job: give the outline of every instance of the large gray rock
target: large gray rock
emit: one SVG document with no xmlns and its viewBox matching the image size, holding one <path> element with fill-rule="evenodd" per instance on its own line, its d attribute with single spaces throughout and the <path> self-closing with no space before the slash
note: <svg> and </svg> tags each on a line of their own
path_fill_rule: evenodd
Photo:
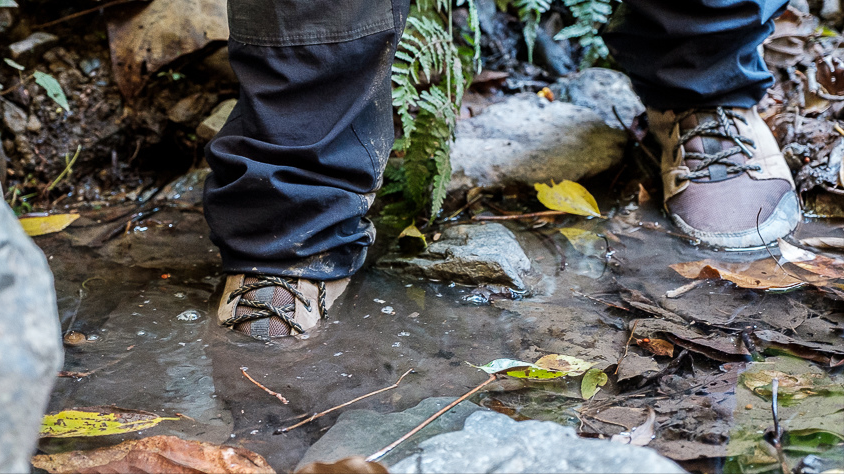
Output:
<svg viewBox="0 0 844 474">
<path fill-rule="evenodd" d="M 490 186 L 515 183 L 532 185 L 537 182 L 576 180 L 597 174 L 619 163 L 627 140 L 625 133 L 607 125 L 597 113 L 587 108 L 562 102 L 551 102 L 530 93 L 512 96 L 500 103 L 489 106 L 481 115 L 458 122 L 455 141 L 450 149 L 453 175 L 449 190 L 478 186 Z"/>
<path fill-rule="evenodd" d="M 448 228 L 442 234 L 440 240 L 429 245 L 425 251 L 415 257 L 409 258 L 391 254 L 381 259 L 378 264 L 381 268 L 413 276 L 472 285 L 489 284 L 503 285 L 519 290 L 527 289 L 524 278 L 531 269 L 531 263 L 511 231 L 500 224 L 495 223 L 483 225 L 460 225 Z"/>
<path fill-rule="evenodd" d="M 63 362 L 59 322 L 52 276 L 45 257 L 21 228 L 10 208 L 3 202 L 0 206 L 0 314 L 0 406 L 0 472 L 29 472 L 30 466 L 29 460 L 36 446 L 41 419 L 58 370 Z"/>
<path fill-rule="evenodd" d="M 25 111 L 13 103 L 4 99 L 0 98 L 0 111 L 2 111 L 2 117 L 3 125 L 13 133 L 17 135 L 23 133 L 26 129 L 28 119 Z"/>
<path fill-rule="evenodd" d="M 17 60 L 34 56 L 40 52 L 45 50 L 49 47 L 58 42 L 60 38 L 58 36 L 44 32 L 35 32 L 25 39 L 12 44 L 8 46 L 11 55 L 13 59 Z"/>
<path fill-rule="evenodd" d="M 635 117 L 646 110 L 638 96 L 633 90 L 630 79 L 621 72 L 603 68 L 588 68 L 572 76 L 561 80 L 556 84 L 558 97 L 573 104 L 589 108 L 597 113 L 609 126 L 619 129 L 623 128 L 613 113 L 614 106 L 625 124 L 629 127 Z"/>
<path fill-rule="evenodd" d="M 398 439 L 432 415 L 453 401 L 451 397 L 436 397 L 423 400 L 416 406 L 405 411 L 387 414 L 381 414 L 371 410 L 353 410 L 343 413 L 332 428 L 309 448 L 295 470 L 313 462 L 332 462 L 351 456 L 367 456 L 376 452 Z M 462 402 L 427 426 L 384 458 L 382 462 L 389 464 L 389 460 L 399 460 L 413 452 L 421 441 L 438 434 L 461 429 L 466 418 L 481 407 L 468 402 Z"/>
<path fill-rule="evenodd" d="M 551 422 L 529 421 L 517 422 L 503 414 L 483 411 L 474 413 L 467 419 L 463 430 L 439 435 L 420 443 L 415 454 L 398 462 L 390 467 L 390 473 L 485 473 L 489 472 L 530 473 L 685 473 L 682 468 L 651 449 L 599 440 L 578 438 L 573 429 Z"/>
</svg>

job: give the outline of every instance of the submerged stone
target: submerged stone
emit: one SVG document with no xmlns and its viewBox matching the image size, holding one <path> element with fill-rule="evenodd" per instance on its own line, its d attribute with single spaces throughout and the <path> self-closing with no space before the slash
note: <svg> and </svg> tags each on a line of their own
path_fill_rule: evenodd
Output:
<svg viewBox="0 0 844 474">
<path fill-rule="evenodd" d="M 519 290 L 525 290 L 527 286 L 524 280 L 531 268 L 531 262 L 511 231 L 501 224 L 494 223 L 483 225 L 460 225 L 448 228 L 443 232 L 440 240 L 428 246 L 426 250 L 414 257 L 407 257 L 391 254 L 381 259 L 378 264 L 381 268 L 413 276 L 472 285 L 491 284 L 500 284 Z"/>
</svg>

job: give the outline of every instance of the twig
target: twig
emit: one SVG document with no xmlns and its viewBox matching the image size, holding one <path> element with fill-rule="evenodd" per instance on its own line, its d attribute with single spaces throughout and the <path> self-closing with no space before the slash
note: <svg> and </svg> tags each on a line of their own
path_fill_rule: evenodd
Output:
<svg viewBox="0 0 844 474">
<path fill-rule="evenodd" d="M 481 199 L 485 196 L 483 193 L 479 193 L 460 208 L 455 211 L 450 215 L 443 220 L 447 221 L 455 218 L 461 213 L 467 209 L 472 205 Z"/>
<path fill-rule="evenodd" d="M 480 215 L 472 217 L 472 220 L 478 221 L 495 220 L 514 220 L 528 218 L 532 218 L 550 216 L 556 216 L 570 214 L 563 211 L 552 211 L 543 211 L 531 213 L 499 216 L 484 216 Z"/>
<path fill-rule="evenodd" d="M 282 404 L 287 404 L 290 402 L 280 394 L 269 389 L 260 383 L 255 380 L 246 372 L 247 368 L 242 366 L 240 369 L 243 375 L 253 383 L 266 392 L 272 396 L 278 399 Z"/>
<path fill-rule="evenodd" d="M 298 423 L 275 431 L 274 434 L 282 434 L 308 423 L 312 421 L 336 410 L 347 406 L 369 397 L 398 387 L 401 382 L 406 376 L 414 371 L 412 367 L 404 373 L 394 384 L 369 393 L 319 413 L 317 413 Z M 301 417 L 307 416 L 305 413 Z"/>
<path fill-rule="evenodd" d="M 623 310 L 628 312 L 632 311 L 630 309 L 620 306 L 614 304 L 582 293 L 572 289 L 572 291 L 575 295 L 584 297 L 586 298 L 605 305 L 611 307 Z"/>
<path fill-rule="evenodd" d="M 82 16 L 95 12 L 108 7 L 124 3 L 135 1 L 136 0 L 114 0 L 114 1 L 92 8 L 66 16 L 56 20 L 41 24 L 32 26 L 33 29 L 39 29 L 48 27 Z"/>
<path fill-rule="evenodd" d="M 779 423 L 777 402 L 778 396 L 778 378 L 773 378 L 772 383 L 772 403 L 771 408 L 774 425 L 774 432 L 770 442 L 776 450 L 781 469 L 783 474 L 790 474 L 791 470 L 789 469 L 785 455 L 783 450 L 782 441 L 783 430 Z"/>
<path fill-rule="evenodd" d="M 630 335 L 625 345 L 624 353 L 617 363 L 616 369 L 614 373 L 617 374 L 621 363 L 626 357 L 628 353 L 630 343 L 634 336 L 636 326 L 640 320 L 636 319 L 633 324 L 630 331 Z"/>
<path fill-rule="evenodd" d="M 618 121 L 621 125 L 630 138 L 637 142 L 637 143 L 646 155 L 657 167 L 657 168 L 661 168 L 661 163 L 644 144 L 640 138 L 625 124 L 617 110 L 616 106 L 613 106 L 612 109 L 613 113 Z"/>
<path fill-rule="evenodd" d="M 79 156 L 82 149 L 82 145 L 78 145 L 76 152 L 72 158 L 69 157 L 69 153 L 65 155 L 66 165 L 65 169 L 46 187 L 45 194 L 50 191 L 54 189 L 57 184 L 66 176 L 72 173 L 72 167 L 75 163 Z"/>
<path fill-rule="evenodd" d="M 677 298 L 705 283 L 706 280 L 694 280 L 689 283 L 679 287 L 675 289 L 666 291 L 665 296 L 668 298 L 673 299 Z"/>
<path fill-rule="evenodd" d="M 485 386 L 489 384 L 497 379 L 496 374 L 491 374 L 488 379 L 480 384 L 433 415 L 424 421 L 419 425 L 404 435 L 400 438 L 384 448 L 366 458 L 366 462 L 374 462 L 386 455 L 396 447 L 432 422 L 475 393 Z"/>
</svg>

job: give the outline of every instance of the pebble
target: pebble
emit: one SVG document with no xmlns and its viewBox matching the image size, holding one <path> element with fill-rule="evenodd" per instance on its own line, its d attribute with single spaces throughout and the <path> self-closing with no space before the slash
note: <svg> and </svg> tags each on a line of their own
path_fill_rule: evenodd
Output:
<svg viewBox="0 0 844 474">
<path fill-rule="evenodd" d="M 184 321 L 194 321 L 200 319 L 200 314 L 195 310 L 191 309 L 183 312 L 177 315 L 177 320 Z"/>
</svg>

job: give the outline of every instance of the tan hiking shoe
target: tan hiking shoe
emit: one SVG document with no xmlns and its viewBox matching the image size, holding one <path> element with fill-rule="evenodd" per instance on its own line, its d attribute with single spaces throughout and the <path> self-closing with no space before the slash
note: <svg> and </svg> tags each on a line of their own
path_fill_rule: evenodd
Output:
<svg viewBox="0 0 844 474">
<path fill-rule="evenodd" d="M 237 274 L 227 276 L 225 288 L 218 310 L 218 319 L 221 325 L 228 327 L 257 339 L 264 340 L 291 335 L 301 334 L 318 324 L 319 320 L 327 318 L 329 309 L 347 286 L 349 279 L 325 282 L 263 275 L 251 275 Z"/>
<path fill-rule="evenodd" d="M 750 109 L 717 107 L 681 112 L 648 110 L 650 129 L 662 146 L 662 174 L 666 209 L 676 225 L 686 233 L 710 245 L 729 248 L 750 248 L 769 243 L 790 233 L 802 218 L 792 176 L 773 135 L 754 107 Z"/>
</svg>

